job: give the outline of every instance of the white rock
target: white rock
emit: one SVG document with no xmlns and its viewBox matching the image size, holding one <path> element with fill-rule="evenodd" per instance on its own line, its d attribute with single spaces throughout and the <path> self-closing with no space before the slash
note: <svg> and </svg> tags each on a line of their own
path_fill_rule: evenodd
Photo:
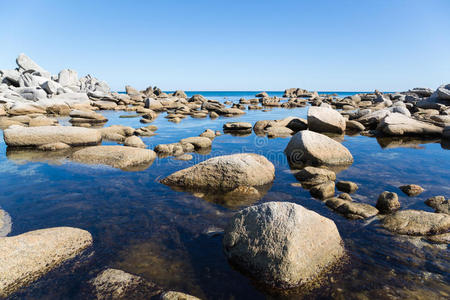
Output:
<svg viewBox="0 0 450 300">
<path fill-rule="evenodd" d="M 69 69 L 65 69 L 61 71 L 60 72 L 58 76 L 58 82 L 61 86 L 65 87 L 76 86 L 79 84 L 78 75 L 76 71 Z"/>
<path fill-rule="evenodd" d="M 344 133 L 346 126 L 346 121 L 344 117 L 340 113 L 333 109 L 324 107 L 319 107 L 311 106 L 308 111 L 308 128 L 313 131 L 319 132 L 323 132 Z"/>
</svg>

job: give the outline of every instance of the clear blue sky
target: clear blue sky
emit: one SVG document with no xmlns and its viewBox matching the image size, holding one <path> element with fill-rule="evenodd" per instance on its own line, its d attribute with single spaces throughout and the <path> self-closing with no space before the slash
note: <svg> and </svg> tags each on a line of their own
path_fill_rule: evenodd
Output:
<svg viewBox="0 0 450 300">
<path fill-rule="evenodd" d="M 289 87 L 300 87 L 312 90 L 402 90 L 418 86 L 435 87 L 443 83 L 450 83 L 450 0 L 436 1 L 432 0 L 314 1 L 212 1 L 173 1 L 169 0 L 151 1 L 45 1 L 5 1 L 1 1 L 0 16 L 3 25 L 0 34 L 0 68 L 14 68 L 16 56 L 23 51 L 53 74 L 64 68 L 76 69 L 80 75 L 91 74 L 108 82 L 113 89 L 121 91 L 126 83 L 142 89 L 149 85 L 156 85 L 165 90 L 181 89 L 190 90 L 282 90 Z"/>
</svg>

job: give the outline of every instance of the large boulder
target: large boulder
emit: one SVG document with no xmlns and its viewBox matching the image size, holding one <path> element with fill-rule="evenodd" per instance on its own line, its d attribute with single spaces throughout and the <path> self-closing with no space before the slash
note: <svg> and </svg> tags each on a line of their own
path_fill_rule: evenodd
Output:
<svg viewBox="0 0 450 300">
<path fill-rule="evenodd" d="M 444 233 L 450 230 L 450 215 L 442 213 L 432 213 L 424 211 L 414 210 L 401 210 L 383 219 L 382 224 L 385 228 L 393 232 L 406 235 L 417 235 L 421 236 L 426 235 L 431 235 Z"/>
<path fill-rule="evenodd" d="M 96 146 L 92 147 L 88 147 L 77 151 L 73 154 L 72 158 L 74 161 L 89 164 L 100 164 L 107 165 L 125 170 L 142 170 L 148 168 L 156 157 L 156 153 L 152 150 L 123 146 Z"/>
<path fill-rule="evenodd" d="M 61 86 L 66 87 L 72 86 L 76 86 L 79 84 L 78 75 L 76 71 L 68 69 L 63 69 L 58 75 L 58 81 Z"/>
<path fill-rule="evenodd" d="M 251 187 L 256 186 L 261 186 L 272 182 L 275 175 L 275 169 L 272 163 L 264 157 L 260 155 L 249 153 L 238 154 L 214 157 L 191 167 L 178 171 L 160 181 L 168 186 L 176 186 L 191 189 L 211 190 L 227 192 L 235 189 L 241 186 Z"/>
<path fill-rule="evenodd" d="M 353 163 L 353 157 L 347 148 L 330 138 L 322 134 L 307 130 L 304 130 L 297 133 L 292 137 L 285 150 L 285 154 L 287 155 L 289 161 L 293 167 L 302 168 L 309 165 L 317 166 L 324 165 L 332 165 L 336 166 L 345 165 L 349 165 Z"/>
<path fill-rule="evenodd" d="M 307 120 L 309 129 L 313 131 L 320 132 L 343 133 L 346 127 L 346 120 L 340 113 L 333 109 L 325 107 L 321 107 L 311 106 L 308 111 Z"/>
<path fill-rule="evenodd" d="M 415 120 L 404 115 L 399 113 L 391 113 L 382 119 L 382 120 L 378 126 L 378 130 L 383 133 L 387 135 L 397 136 L 408 135 L 421 135 L 438 136 L 442 135 L 442 128 L 431 124 Z"/>
<path fill-rule="evenodd" d="M 263 204 L 246 208 L 235 214 L 225 231 L 223 242 L 224 250 L 227 257 L 232 263 L 259 280 L 276 287 L 291 287 L 311 281 L 318 277 L 324 270 L 337 262 L 345 254 L 340 235 L 333 221 L 294 203 L 280 202 L 269 202 Z"/>
<path fill-rule="evenodd" d="M 20 288 L 27 285 L 61 264 L 66 261 L 75 257 L 92 244 L 92 237 L 90 233 L 81 229 L 66 227 L 57 227 L 32 231 L 17 236 L 0 238 L 0 297 L 6 297 Z"/>
<path fill-rule="evenodd" d="M 16 62 L 19 67 L 22 71 L 35 72 L 42 74 L 40 75 L 42 76 L 50 78 L 50 73 L 41 67 L 30 58 L 24 54 L 22 53 L 17 57 Z"/>
<path fill-rule="evenodd" d="M 80 146 L 95 145 L 101 142 L 101 134 L 96 130 L 86 128 L 65 126 L 53 126 L 25 127 L 14 125 L 4 131 L 4 140 L 7 145 L 13 147 L 37 147 L 48 144 L 60 142 L 72 146 Z"/>
</svg>

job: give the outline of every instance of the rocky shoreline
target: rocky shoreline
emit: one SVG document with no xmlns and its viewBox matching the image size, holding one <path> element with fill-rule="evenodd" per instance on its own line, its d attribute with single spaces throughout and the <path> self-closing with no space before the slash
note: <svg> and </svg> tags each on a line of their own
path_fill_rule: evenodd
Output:
<svg viewBox="0 0 450 300">
<path fill-rule="evenodd" d="M 378 91 L 341 98 L 296 88 L 287 89 L 282 97 L 271 97 L 265 92 L 257 93 L 253 99 L 240 99 L 238 103 L 222 103 L 197 94 L 189 98 L 181 89 L 168 95 L 155 86 L 139 91 L 130 86 L 125 86 L 126 94 L 112 92 L 107 84 L 89 75 L 79 78 L 76 71 L 67 69 L 54 76 L 22 53 L 16 60 L 18 67 L 13 70 L 0 70 L 0 124 L 9 155 L 23 152 L 36 157 L 50 155 L 83 164 L 105 165 L 127 171 L 145 170 L 158 158 L 172 157 L 181 160 L 192 160 L 192 153 L 209 154 L 214 141 L 222 132 L 206 129 L 197 136 L 187 137 L 169 144 L 159 144 L 150 150 L 141 138 L 155 135 L 158 128 L 149 124 L 162 114 L 171 122 L 180 123 L 186 118 L 211 118 L 239 116 L 250 110 L 265 110 L 271 107 L 291 108 L 308 107 L 307 120 L 294 116 L 279 120 L 255 120 L 254 124 L 247 122 L 227 122 L 223 127 L 223 133 L 241 137 L 253 133 L 259 136 L 291 138 L 284 152 L 300 186 L 332 210 L 350 220 L 378 219 L 384 229 L 394 234 L 420 237 L 432 243 L 448 244 L 450 231 L 449 200 L 444 196 L 436 195 L 425 202 L 436 212 L 403 209 L 396 193 L 387 190 L 380 194 L 375 206 L 354 201 L 351 196 L 359 187 L 352 181 L 336 181 L 336 173 L 353 165 L 353 154 L 340 142 L 345 135 L 362 135 L 382 139 L 388 137 L 427 139 L 439 140 L 444 149 L 450 144 L 450 84 L 440 86 L 436 90 L 417 88 L 397 93 L 382 93 Z M 276 288 L 292 288 L 315 280 L 341 261 L 345 254 L 345 245 L 334 222 L 297 204 L 282 202 L 269 202 L 241 209 L 232 217 L 223 237 L 224 254 L 239 270 L 260 282 Z M 92 246 L 93 238 L 89 232 L 78 228 L 60 227 L 37 230 L 10 237 L 11 221 L 6 211 L 0 210 L 0 297 L 6 297 L 27 286 L 64 262 L 72 260 Z M 214 157 L 172 174 L 159 181 L 178 191 L 187 191 L 201 198 L 246 199 L 259 200 L 268 192 L 275 177 L 275 166 L 263 156 L 251 152 Z M 89 282 L 90 291 L 98 299 L 121 299 L 158 297 L 162 299 L 198 299 L 192 296 L 168 290 L 138 276 L 114 269 L 105 269 Z M 145 126 L 134 128 L 120 125 L 104 126 L 108 119 L 100 113 L 104 110 L 135 112 Z M 423 188 L 414 183 L 398 187 L 410 198 L 423 193 Z M 58 122 L 61 117 L 68 117 L 71 126 L 63 126 Z M 102 145 L 102 141 L 112 141 L 122 145 Z"/>
</svg>

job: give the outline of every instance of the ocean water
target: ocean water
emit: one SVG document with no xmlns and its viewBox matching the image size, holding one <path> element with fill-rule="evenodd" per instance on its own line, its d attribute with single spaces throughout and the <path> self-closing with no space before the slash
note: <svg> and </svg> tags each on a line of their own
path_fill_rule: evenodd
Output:
<svg viewBox="0 0 450 300">
<path fill-rule="evenodd" d="M 348 220 L 327 208 L 324 203 L 311 197 L 308 191 L 291 185 L 296 182 L 283 152 L 290 138 L 269 139 L 252 134 L 245 136 L 222 135 L 215 139 L 210 153 L 194 153 L 192 161 L 180 161 L 169 158 L 158 158 L 144 171 L 128 172 L 108 167 L 78 164 L 57 155 L 7 149 L 4 140 L 0 139 L 0 207 L 10 213 L 13 223 L 11 236 L 37 229 L 59 226 L 72 226 L 87 230 L 93 234 L 94 246 L 76 263 L 68 263 L 54 271 L 12 297 L 18 299 L 83 299 L 88 297 L 87 281 L 107 267 L 116 268 L 142 276 L 167 289 L 181 291 L 206 299 L 314 299 L 331 298 L 342 299 L 403 298 L 444 299 L 450 297 L 450 255 L 447 246 L 432 245 L 419 238 L 410 238 L 389 233 L 381 227 L 377 218 L 360 221 Z M 317 286 L 283 290 L 271 289 L 245 276 L 229 265 L 222 251 L 222 230 L 236 209 L 268 201 L 287 201 L 296 203 L 334 220 L 343 239 L 348 256 L 340 268 L 334 271 Z M 423 203 L 428 197 L 439 195 L 450 197 L 450 152 L 440 140 L 381 139 L 360 136 L 345 136 L 342 142 L 353 154 L 355 161 L 353 165 L 337 174 L 337 180 L 354 180 L 360 187 L 353 196 L 356 201 L 375 205 L 378 195 L 385 190 L 397 192 L 403 209 L 418 209 L 433 211 Z M 215 156 L 243 152 L 263 154 L 276 166 L 276 177 L 271 187 L 260 201 L 252 202 L 227 202 L 198 198 L 190 193 L 176 191 L 159 183 L 160 179 L 176 171 Z M 163 112 L 152 124 L 158 126 L 157 136 L 141 138 L 152 150 L 157 144 L 177 142 L 182 138 L 199 135 L 206 129 L 221 130 L 224 123 L 234 121 L 254 122 L 266 119 L 278 119 L 290 116 L 306 117 L 307 108 L 273 108 L 266 112 L 249 110 L 245 115 L 231 118 L 220 117 L 216 120 L 187 118 L 176 124 L 166 120 Z M 237 102 L 240 97 L 253 98 L 256 92 L 188 92 L 188 96 L 199 93 L 210 99 Z M 101 111 L 109 120 L 106 125 L 121 124 L 137 128 L 145 125 L 140 123 L 138 118 L 119 118 L 134 112 Z M 398 186 L 411 183 L 420 184 L 427 191 L 416 197 L 408 197 L 399 190 Z M 269 95 L 282 96 L 282 92 L 270 92 Z M 342 96 L 352 93 L 337 93 Z"/>
</svg>

